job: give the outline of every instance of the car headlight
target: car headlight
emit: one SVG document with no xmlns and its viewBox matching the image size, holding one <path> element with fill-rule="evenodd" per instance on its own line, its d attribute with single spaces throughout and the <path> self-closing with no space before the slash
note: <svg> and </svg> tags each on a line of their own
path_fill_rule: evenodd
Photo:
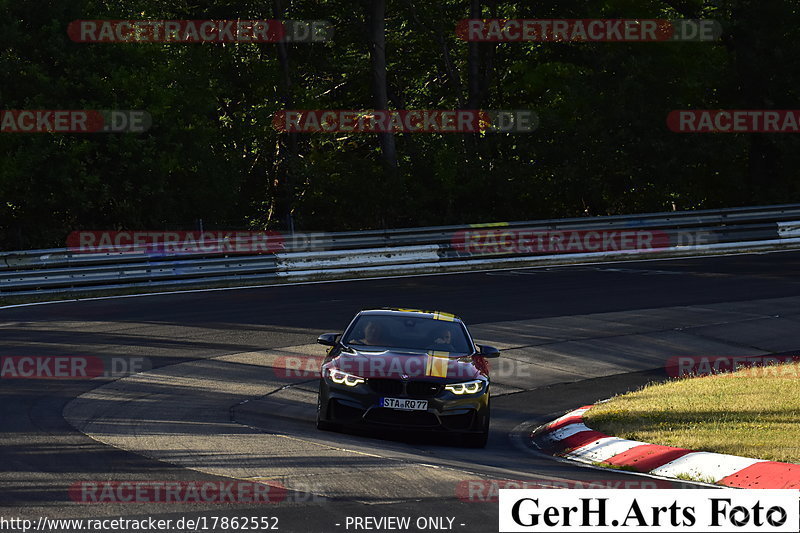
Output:
<svg viewBox="0 0 800 533">
<path fill-rule="evenodd" d="M 481 380 L 477 380 L 473 381 L 446 385 L 444 389 L 457 395 L 476 394 L 483 390 L 484 382 Z"/>
<path fill-rule="evenodd" d="M 349 374 L 342 371 L 333 369 L 328 371 L 328 376 L 333 383 L 340 385 L 345 385 L 349 387 L 354 387 L 365 382 L 364 378 Z"/>
</svg>

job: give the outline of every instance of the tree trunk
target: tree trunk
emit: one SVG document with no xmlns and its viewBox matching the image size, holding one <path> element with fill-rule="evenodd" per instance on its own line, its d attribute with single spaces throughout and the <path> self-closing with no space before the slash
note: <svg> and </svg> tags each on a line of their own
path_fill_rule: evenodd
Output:
<svg viewBox="0 0 800 533">
<path fill-rule="evenodd" d="M 481 69 L 480 42 L 468 42 L 468 94 L 466 106 L 467 109 L 477 109 L 480 104 L 481 96 Z M 482 18 L 482 0 L 471 0 L 470 19 L 478 19 Z"/>
<path fill-rule="evenodd" d="M 388 95 L 387 82 L 385 24 L 386 0 L 368 0 L 368 16 L 370 39 L 370 51 L 372 66 L 373 98 L 376 110 L 388 110 Z M 381 148 L 382 158 L 384 163 L 391 173 L 395 172 L 398 168 L 398 163 L 394 133 L 378 133 Z"/>
<path fill-rule="evenodd" d="M 293 165 L 297 163 L 298 145 L 298 134 L 286 132 L 277 134 L 275 157 L 270 187 L 272 194 L 270 211 L 268 215 L 268 224 L 276 219 L 290 231 L 294 229 L 293 217 L 294 189 L 296 185 L 293 176 Z M 291 76 L 288 44 L 284 42 L 277 42 L 276 47 L 276 53 L 280 68 L 280 80 L 281 102 L 284 110 L 292 109 L 293 105 L 292 91 L 293 85 Z M 285 20 L 285 0 L 273 0 L 273 18 L 277 20 Z"/>
<path fill-rule="evenodd" d="M 768 56 L 772 51 L 761 32 L 770 31 L 766 25 L 753 26 L 749 21 L 771 20 L 763 12 L 770 7 L 750 0 L 735 1 L 732 15 L 739 23 L 733 30 L 734 34 L 731 40 L 734 64 L 739 82 L 739 106 L 743 109 L 767 109 L 772 107 L 769 94 L 769 84 L 762 81 L 768 78 L 770 72 L 765 72 L 763 57 Z M 775 180 L 779 173 L 777 166 L 777 151 L 770 137 L 752 132 L 749 136 L 748 159 L 748 172 L 746 177 L 747 197 L 749 203 L 762 204 L 780 201 L 779 193 L 776 189 Z M 779 13 L 770 13 L 776 18 Z"/>
</svg>

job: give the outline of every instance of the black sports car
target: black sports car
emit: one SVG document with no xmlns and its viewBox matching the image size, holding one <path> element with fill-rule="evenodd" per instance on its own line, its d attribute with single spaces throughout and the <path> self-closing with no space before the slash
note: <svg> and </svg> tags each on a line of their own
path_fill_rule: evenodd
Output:
<svg viewBox="0 0 800 533">
<path fill-rule="evenodd" d="M 317 428 L 334 431 L 343 425 L 367 425 L 459 433 L 463 444 L 473 447 L 484 447 L 488 436 L 490 416 L 489 405 L 489 391 L 490 385 L 487 358 L 499 357 L 499 350 L 489 346 L 475 345 L 466 327 L 460 319 L 452 314 L 403 309 L 362 310 L 352 321 L 343 335 L 332 333 L 321 335 L 317 342 L 330 348 L 321 369 L 318 403 Z"/>
</svg>

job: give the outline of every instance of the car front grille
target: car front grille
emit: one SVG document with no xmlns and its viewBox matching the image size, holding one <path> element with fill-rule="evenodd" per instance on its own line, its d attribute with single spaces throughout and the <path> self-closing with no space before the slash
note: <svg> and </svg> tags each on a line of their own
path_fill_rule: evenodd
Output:
<svg viewBox="0 0 800 533">
<path fill-rule="evenodd" d="M 442 389 L 442 385 L 434 382 L 416 381 L 403 382 L 399 380 L 381 379 L 370 378 L 367 382 L 374 393 L 389 396 L 408 396 L 414 398 L 432 398 L 440 393 Z"/>
<path fill-rule="evenodd" d="M 430 398 L 434 397 L 441 392 L 442 388 L 440 384 L 429 382 L 409 382 L 407 384 L 406 391 L 409 396 L 416 398 Z"/>
<path fill-rule="evenodd" d="M 404 389 L 402 381 L 385 379 L 372 379 L 372 378 L 367 381 L 371 389 L 376 393 L 386 395 L 402 395 Z"/>
</svg>

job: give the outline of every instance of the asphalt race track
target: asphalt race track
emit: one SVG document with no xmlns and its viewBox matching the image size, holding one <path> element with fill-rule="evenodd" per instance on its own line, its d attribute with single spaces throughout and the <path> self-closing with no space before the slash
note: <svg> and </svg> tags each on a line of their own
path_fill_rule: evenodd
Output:
<svg viewBox="0 0 800 533">
<path fill-rule="evenodd" d="M 579 467 L 540 456 L 526 445 L 526 431 L 566 411 L 661 378 L 665 361 L 678 356 L 737 356 L 787 352 L 800 345 L 800 252 L 628 263 L 203 292 L 40 305 L 0 309 L 0 357 L 43 356 L 84 356 L 115 365 L 116 375 L 91 379 L 0 379 L 0 516 L 7 518 L 74 518 L 276 516 L 280 532 L 354 532 L 353 517 L 411 516 L 411 531 L 497 531 L 497 507 L 482 490 L 494 480 L 546 481 L 557 485 L 575 481 L 647 486 L 651 478 Z M 325 353 L 313 340 L 321 333 L 342 330 L 357 310 L 385 306 L 446 310 L 461 315 L 479 341 L 504 349 L 503 358 L 494 362 L 491 437 L 486 450 L 465 449 L 449 441 L 410 434 L 330 433 L 314 429 L 315 378 L 290 372 L 295 361 Z M 226 482 L 232 479 L 280 485 L 289 491 L 276 503 L 206 503 L 85 501 L 85 487 L 110 482 Z M 421 517 L 442 517 L 419 530 L 414 524 Z"/>
</svg>

